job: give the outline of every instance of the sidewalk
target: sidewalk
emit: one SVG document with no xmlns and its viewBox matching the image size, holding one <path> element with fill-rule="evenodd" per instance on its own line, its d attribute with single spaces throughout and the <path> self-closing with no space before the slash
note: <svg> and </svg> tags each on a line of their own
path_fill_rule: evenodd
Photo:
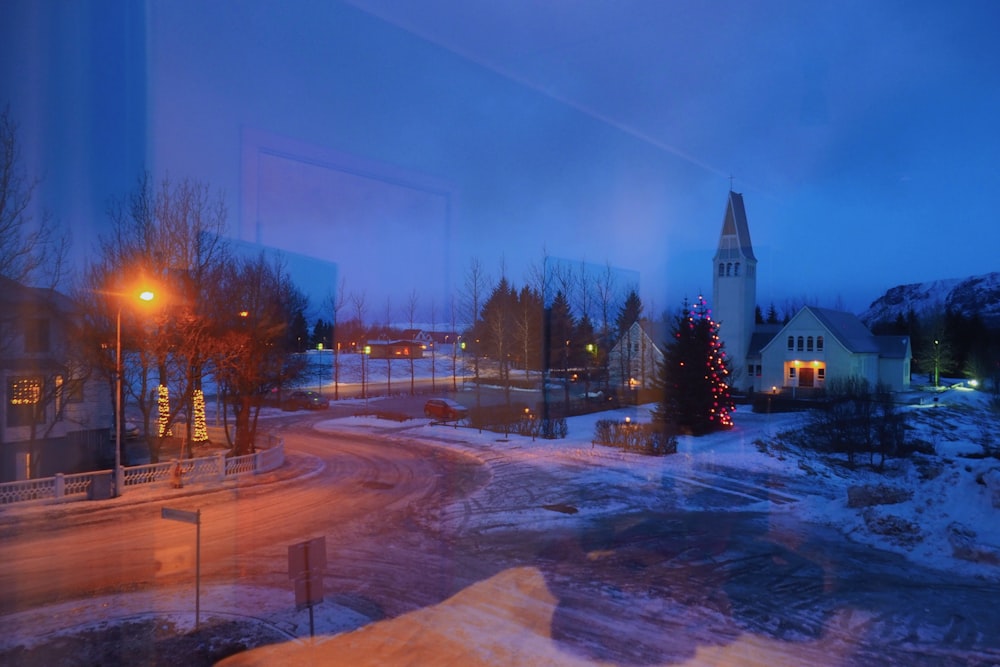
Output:
<svg viewBox="0 0 1000 667">
<path fill-rule="evenodd" d="M 7 533 L 8 529 L 19 529 L 32 530 L 39 522 L 48 522 L 135 505 L 161 502 L 176 498 L 220 492 L 240 487 L 280 483 L 316 474 L 326 466 L 322 460 L 314 456 L 286 451 L 284 464 L 274 470 L 254 475 L 248 475 L 213 484 L 198 484 L 186 485 L 180 488 L 173 488 L 166 482 L 125 488 L 122 496 L 101 500 L 68 500 L 64 502 L 49 504 L 15 504 L 0 506 L 0 539 Z M 172 460 L 161 456 L 161 461 Z M 219 448 L 210 448 L 214 454 Z"/>
</svg>

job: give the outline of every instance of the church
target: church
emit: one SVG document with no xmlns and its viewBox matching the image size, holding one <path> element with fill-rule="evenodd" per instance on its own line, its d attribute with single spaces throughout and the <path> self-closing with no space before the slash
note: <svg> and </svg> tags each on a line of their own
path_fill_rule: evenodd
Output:
<svg viewBox="0 0 1000 667">
<path fill-rule="evenodd" d="M 911 350 L 908 336 L 875 336 L 854 314 L 806 305 L 784 325 L 763 324 L 756 321 L 756 283 L 758 263 L 753 251 L 745 206 L 741 194 L 730 191 L 728 198 L 717 249 L 713 261 L 713 317 L 719 324 L 719 333 L 729 359 L 731 374 L 730 386 L 736 393 L 771 392 L 806 397 L 821 393 L 830 382 L 851 377 L 864 378 L 872 388 L 881 383 L 896 392 L 909 390 L 910 380 Z"/>
</svg>

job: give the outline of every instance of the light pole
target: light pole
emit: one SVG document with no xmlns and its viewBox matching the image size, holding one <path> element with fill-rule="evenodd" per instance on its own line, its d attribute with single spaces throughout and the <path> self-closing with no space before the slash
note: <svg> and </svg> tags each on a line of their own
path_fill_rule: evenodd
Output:
<svg viewBox="0 0 1000 667">
<path fill-rule="evenodd" d="M 122 373 L 121 318 L 123 305 L 120 300 L 116 320 L 116 353 L 115 366 L 116 384 L 115 431 L 116 435 L 115 442 L 114 490 L 113 497 L 121 496 L 124 484 L 123 475 L 123 469 L 121 465 L 122 439 L 122 425 L 123 421 L 122 406 Z M 147 302 L 152 301 L 155 295 L 151 290 L 144 290 L 138 294 L 140 299 Z"/>
</svg>

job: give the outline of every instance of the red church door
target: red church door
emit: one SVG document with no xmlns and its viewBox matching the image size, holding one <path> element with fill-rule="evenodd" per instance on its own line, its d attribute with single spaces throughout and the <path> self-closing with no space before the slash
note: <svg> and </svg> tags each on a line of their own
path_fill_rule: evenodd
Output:
<svg viewBox="0 0 1000 667">
<path fill-rule="evenodd" d="M 798 387 L 814 387 L 814 382 L 815 372 L 813 368 L 809 367 L 804 367 L 799 369 L 799 380 Z"/>
</svg>

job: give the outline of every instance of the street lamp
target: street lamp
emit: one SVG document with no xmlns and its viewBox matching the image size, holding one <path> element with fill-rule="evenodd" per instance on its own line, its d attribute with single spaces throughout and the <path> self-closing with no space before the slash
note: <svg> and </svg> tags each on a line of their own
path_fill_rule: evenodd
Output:
<svg viewBox="0 0 1000 667">
<path fill-rule="evenodd" d="M 116 425 L 114 484 L 114 497 L 121 496 L 124 484 L 121 462 L 122 442 L 122 424 L 123 420 L 122 407 L 122 359 L 121 336 L 121 319 L 123 304 L 120 300 L 116 320 L 116 355 L 115 364 L 116 386 L 116 406 L 115 411 Z M 155 295 L 151 290 L 143 290 L 138 295 L 140 300 L 148 302 L 154 300 Z"/>
</svg>

